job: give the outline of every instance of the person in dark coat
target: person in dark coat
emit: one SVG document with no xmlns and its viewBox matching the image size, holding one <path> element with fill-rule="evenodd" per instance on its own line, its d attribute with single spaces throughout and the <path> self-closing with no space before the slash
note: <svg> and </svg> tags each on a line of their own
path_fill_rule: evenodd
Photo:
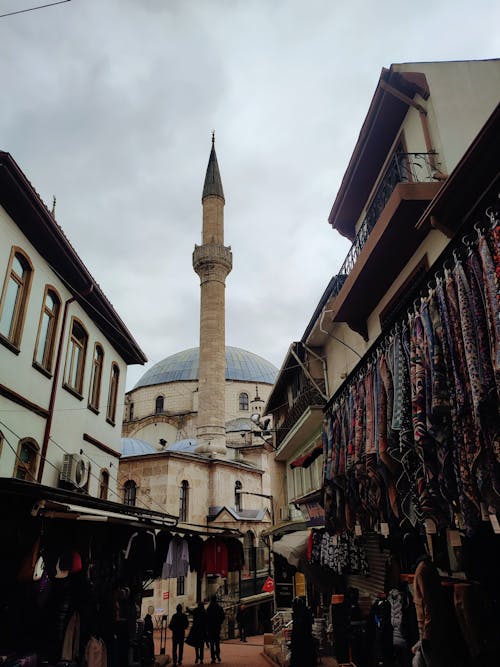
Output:
<svg viewBox="0 0 500 667">
<path fill-rule="evenodd" d="M 193 616 L 193 623 L 189 635 L 191 645 L 193 645 L 195 649 L 195 664 L 204 664 L 204 646 L 207 639 L 207 613 L 202 602 L 200 601 L 195 609 L 191 612 Z"/>
<path fill-rule="evenodd" d="M 295 598 L 292 607 L 292 622 L 293 620 L 291 639 L 291 652 L 290 667 L 312 667 L 316 665 L 316 661 L 315 648 L 312 633 L 312 614 L 302 598 Z"/>
<path fill-rule="evenodd" d="M 173 615 L 168 628 L 172 631 L 172 651 L 173 665 L 182 665 L 183 653 L 185 637 L 185 631 L 189 624 L 188 617 L 182 610 L 182 605 L 178 604 L 176 608 L 176 613 Z"/>
<path fill-rule="evenodd" d="M 248 615 L 248 611 L 244 604 L 241 604 L 238 609 L 236 616 L 236 621 L 238 626 L 240 638 L 240 642 L 247 642 L 247 635 Z"/>
<path fill-rule="evenodd" d="M 211 654 L 211 663 L 221 662 L 220 647 L 220 639 L 221 627 L 225 617 L 225 613 L 221 605 L 218 603 L 215 595 L 213 595 L 207 608 L 207 626 L 208 636 Z"/>
</svg>

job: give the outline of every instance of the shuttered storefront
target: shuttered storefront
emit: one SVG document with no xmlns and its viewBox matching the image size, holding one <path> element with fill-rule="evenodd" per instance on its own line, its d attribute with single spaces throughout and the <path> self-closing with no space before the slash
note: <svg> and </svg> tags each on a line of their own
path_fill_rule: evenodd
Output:
<svg viewBox="0 0 500 667">
<path fill-rule="evenodd" d="M 375 595 L 384 591 L 384 583 L 386 571 L 385 568 L 387 559 L 389 555 L 389 550 L 381 550 L 380 545 L 380 536 L 376 533 L 368 533 L 365 538 L 365 545 L 369 568 L 369 575 L 348 575 L 347 580 L 349 586 L 359 589 L 360 594 L 366 594 Z"/>
</svg>

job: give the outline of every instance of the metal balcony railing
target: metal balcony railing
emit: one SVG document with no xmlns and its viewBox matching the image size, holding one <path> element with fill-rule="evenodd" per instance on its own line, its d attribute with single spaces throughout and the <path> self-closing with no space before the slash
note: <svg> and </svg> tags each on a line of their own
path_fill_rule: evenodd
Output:
<svg viewBox="0 0 500 667">
<path fill-rule="evenodd" d="M 307 408 L 313 405 L 322 405 L 326 402 L 318 390 L 312 384 L 308 384 L 297 398 L 288 412 L 283 422 L 282 421 L 276 430 L 276 447 L 278 448 L 287 436 L 290 430 L 305 412 Z"/>
<path fill-rule="evenodd" d="M 339 293 L 346 278 L 356 263 L 360 253 L 396 186 L 400 183 L 415 183 L 430 182 L 436 180 L 434 175 L 436 171 L 435 153 L 407 153 L 396 151 L 393 155 L 381 180 L 351 247 L 332 286 L 331 296 L 335 296 Z"/>
</svg>

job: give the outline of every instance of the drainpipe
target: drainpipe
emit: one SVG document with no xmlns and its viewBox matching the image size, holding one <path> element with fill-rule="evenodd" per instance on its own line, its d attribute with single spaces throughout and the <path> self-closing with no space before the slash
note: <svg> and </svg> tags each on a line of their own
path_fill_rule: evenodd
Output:
<svg viewBox="0 0 500 667">
<path fill-rule="evenodd" d="M 70 305 L 77 299 L 74 295 L 65 301 L 58 347 L 50 398 L 48 409 L 48 415 L 45 428 L 40 459 L 40 463 L 37 475 L 37 482 L 41 484 L 43 475 L 47 452 L 54 412 L 54 408 L 57 392 L 57 387 L 61 362 L 68 310 Z M 86 296 L 90 294 L 94 288 L 92 284 L 79 296 Z"/>
</svg>

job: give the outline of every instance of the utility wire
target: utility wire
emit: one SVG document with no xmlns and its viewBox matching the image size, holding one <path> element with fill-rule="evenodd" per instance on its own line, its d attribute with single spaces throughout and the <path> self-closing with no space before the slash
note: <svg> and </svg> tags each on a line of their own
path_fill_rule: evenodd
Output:
<svg viewBox="0 0 500 667">
<path fill-rule="evenodd" d="M 6 17 L 18 14 L 34 11 L 40 9 L 47 8 L 56 5 L 63 4 L 71 0 L 58 0 L 58 1 L 43 5 L 33 7 L 15 11 L 3 14 L 0 15 L 0 18 Z"/>
</svg>

